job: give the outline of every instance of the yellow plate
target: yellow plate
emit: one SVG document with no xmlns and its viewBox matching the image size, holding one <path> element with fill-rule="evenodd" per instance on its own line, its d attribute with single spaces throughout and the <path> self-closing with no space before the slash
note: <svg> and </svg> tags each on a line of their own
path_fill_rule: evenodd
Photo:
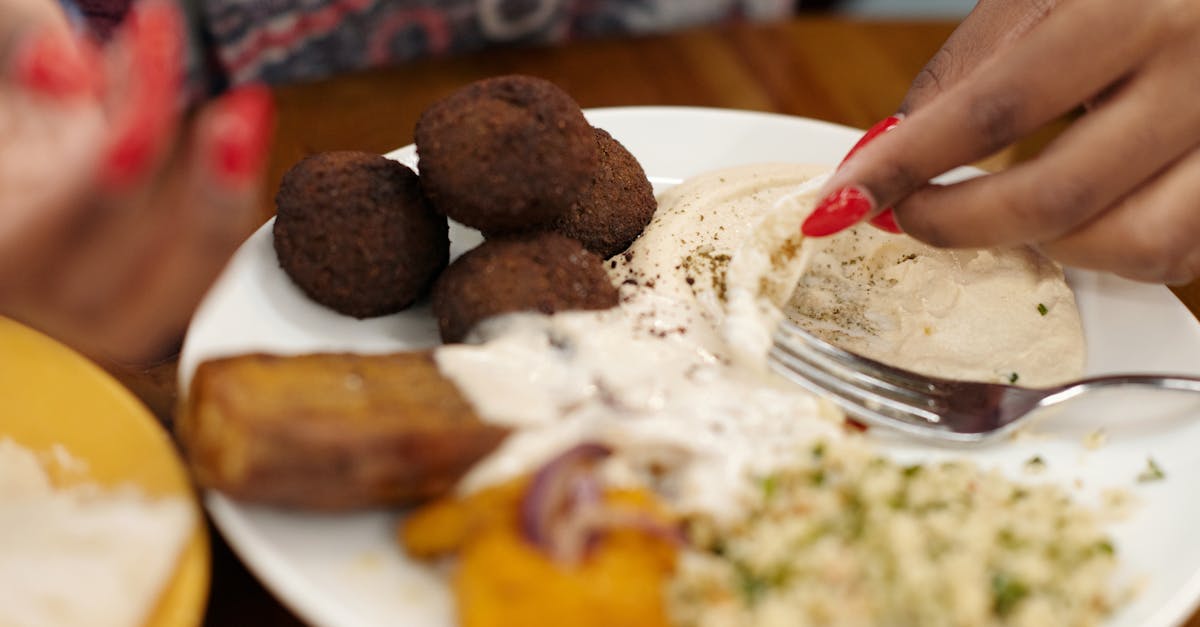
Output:
<svg viewBox="0 0 1200 627">
<path fill-rule="evenodd" d="M 199 506 L 184 466 L 169 437 L 156 419 L 133 395 L 93 363 L 53 340 L 0 316 L 0 437 L 8 436 L 25 447 L 42 452 L 57 443 L 88 464 L 87 480 L 104 485 L 135 484 L 151 496 L 184 495 Z M 201 623 L 208 594 L 211 565 L 207 526 L 199 519 L 172 577 L 147 625 L 151 627 L 193 627 Z"/>
</svg>

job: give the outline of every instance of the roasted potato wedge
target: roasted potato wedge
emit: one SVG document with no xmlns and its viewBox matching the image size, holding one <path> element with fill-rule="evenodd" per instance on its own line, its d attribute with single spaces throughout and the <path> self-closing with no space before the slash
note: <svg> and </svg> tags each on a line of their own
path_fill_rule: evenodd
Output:
<svg viewBox="0 0 1200 627">
<path fill-rule="evenodd" d="M 200 364 L 176 422 L 177 433 L 198 483 L 242 500 L 309 509 L 329 510 L 414 504 L 446 493 L 473 463 L 494 449 L 508 433 L 504 428 L 483 422 L 451 381 L 441 375 L 429 351 L 383 355 L 317 354 L 286 357 L 256 354 L 215 360 Z"/>
</svg>

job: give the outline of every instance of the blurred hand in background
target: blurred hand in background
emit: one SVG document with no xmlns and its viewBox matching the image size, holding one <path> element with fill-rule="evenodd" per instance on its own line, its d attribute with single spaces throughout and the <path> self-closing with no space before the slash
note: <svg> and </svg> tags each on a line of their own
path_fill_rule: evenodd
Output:
<svg viewBox="0 0 1200 627">
<path fill-rule="evenodd" d="M 256 226 L 258 185 L 273 126 L 273 108 L 268 90 L 252 85 L 233 91 L 185 116 L 181 111 L 182 21 L 174 5 L 161 1 L 144 3 L 129 14 L 111 42 L 101 48 L 73 32 L 61 10 L 50 0 L 17 0 L 0 7 L 0 153 L 0 312 L 51 334 L 98 358 L 125 364 L 150 361 L 167 355 L 177 344 L 195 307 L 236 247 Z"/>
</svg>

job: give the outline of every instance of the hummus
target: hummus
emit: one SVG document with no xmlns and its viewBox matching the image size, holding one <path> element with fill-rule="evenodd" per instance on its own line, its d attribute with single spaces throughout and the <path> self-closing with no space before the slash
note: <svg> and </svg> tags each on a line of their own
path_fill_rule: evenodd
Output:
<svg viewBox="0 0 1200 627">
<path fill-rule="evenodd" d="M 807 269 L 785 311 L 789 320 L 829 342 L 881 362 L 935 376 L 1041 387 L 1080 377 L 1084 370 L 1085 344 L 1079 313 L 1072 293 L 1058 265 L 1029 249 L 949 250 L 933 248 L 908 237 L 888 234 L 862 225 L 828 238 L 805 240 Z"/>
<path fill-rule="evenodd" d="M 692 178 L 662 194 L 655 217 L 641 237 L 623 254 L 613 259 L 612 271 L 615 281 L 656 290 L 662 297 L 690 303 L 706 324 L 704 331 L 716 330 L 716 335 L 702 335 L 699 339 L 716 354 L 735 359 L 750 367 L 763 366 L 773 330 L 780 318 L 777 308 L 790 297 L 802 271 L 800 226 L 814 204 L 815 194 L 826 179 L 827 167 L 786 164 L 761 164 L 731 168 Z"/>
</svg>

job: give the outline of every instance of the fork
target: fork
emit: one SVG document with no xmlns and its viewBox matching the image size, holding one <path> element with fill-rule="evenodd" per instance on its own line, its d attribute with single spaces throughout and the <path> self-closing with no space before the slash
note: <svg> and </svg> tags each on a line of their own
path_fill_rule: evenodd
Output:
<svg viewBox="0 0 1200 627">
<path fill-rule="evenodd" d="M 827 396 L 849 415 L 872 427 L 885 427 L 927 440 L 957 443 L 981 443 L 1010 433 L 1037 411 L 1099 389 L 1126 386 L 1200 392 L 1200 377 L 1160 374 L 1118 374 L 1088 378 L 1048 388 L 1030 388 L 1004 384 L 963 381 L 931 377 L 887 365 L 843 350 L 784 320 L 777 329 L 770 357 L 771 366 L 786 378 L 815 393 Z"/>
</svg>

